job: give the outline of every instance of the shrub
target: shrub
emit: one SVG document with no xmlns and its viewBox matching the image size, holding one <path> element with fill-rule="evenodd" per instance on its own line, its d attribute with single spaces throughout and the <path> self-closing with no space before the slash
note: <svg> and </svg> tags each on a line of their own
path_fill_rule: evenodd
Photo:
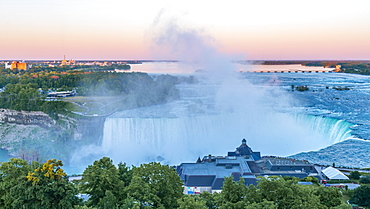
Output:
<svg viewBox="0 0 370 209">
<path fill-rule="evenodd" d="M 363 184 L 366 184 L 370 183 L 370 176 L 364 176 L 366 177 L 362 177 L 359 182 Z"/>
<path fill-rule="evenodd" d="M 351 171 L 349 177 L 351 179 L 356 179 L 356 180 L 360 179 L 361 174 L 360 173 L 359 171 Z"/>
</svg>

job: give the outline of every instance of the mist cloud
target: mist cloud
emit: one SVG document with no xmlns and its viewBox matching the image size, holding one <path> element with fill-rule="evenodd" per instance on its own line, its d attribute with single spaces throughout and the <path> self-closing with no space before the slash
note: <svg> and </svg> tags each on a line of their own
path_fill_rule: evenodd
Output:
<svg viewBox="0 0 370 209">
<path fill-rule="evenodd" d="M 231 70 L 235 70 L 230 62 L 233 58 L 223 54 L 216 49 L 218 44 L 213 37 L 207 34 L 205 29 L 201 28 L 197 28 L 182 21 L 181 17 L 171 15 L 166 9 L 161 10 L 153 23 L 151 30 L 152 52 L 156 58 L 165 59 L 173 59 L 189 65 L 195 66 L 204 71 L 211 71 L 213 74 L 218 73 L 222 73 L 223 70 L 227 71 Z"/>
<path fill-rule="evenodd" d="M 160 59 L 174 59 L 180 61 L 187 70 L 187 73 L 192 73 L 199 78 L 200 84 L 189 84 L 195 93 L 180 101 L 154 107 L 141 108 L 136 115 L 133 109 L 106 119 L 102 146 L 96 149 L 105 155 L 113 158 L 117 162 L 121 161 L 131 164 L 138 164 L 144 161 L 156 160 L 158 156 L 164 157 L 164 161 L 172 164 L 195 159 L 199 156 L 215 153 L 222 154 L 239 144 L 242 138 L 247 138 L 250 145 L 264 154 L 275 154 L 286 155 L 327 145 L 328 141 L 322 141 L 320 137 L 321 132 L 311 134 L 312 130 L 307 125 L 306 118 L 299 117 L 281 113 L 281 109 L 289 108 L 292 100 L 285 92 L 273 86 L 279 82 L 278 77 L 271 77 L 267 84 L 253 85 L 249 80 L 248 73 L 239 73 L 231 61 L 236 59 L 231 56 L 221 53 L 217 48 L 217 42 L 202 29 L 193 27 L 185 23 L 178 17 L 169 15 L 166 9 L 160 11 L 153 23 L 152 30 L 152 52 Z M 193 97 L 200 98 L 195 101 L 189 98 Z M 193 73 L 200 68 L 201 73 Z M 180 112 L 185 110 L 186 114 Z"/>
</svg>

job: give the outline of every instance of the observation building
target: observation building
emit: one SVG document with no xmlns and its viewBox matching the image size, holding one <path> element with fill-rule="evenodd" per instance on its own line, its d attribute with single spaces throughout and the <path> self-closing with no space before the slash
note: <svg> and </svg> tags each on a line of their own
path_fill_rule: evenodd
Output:
<svg viewBox="0 0 370 209">
<path fill-rule="evenodd" d="M 243 178 L 247 186 L 251 184 L 256 185 L 257 183 L 257 176 L 261 176 L 265 177 L 270 176 L 288 176 L 302 178 L 310 176 L 316 177 L 320 179 L 319 175 L 313 164 L 310 163 L 304 160 L 297 160 L 289 158 L 275 157 L 276 156 L 261 157 L 260 152 L 254 152 L 247 144 L 244 138 L 241 145 L 233 152 L 228 152 L 227 156 L 211 156 L 213 155 L 204 156 L 203 159 L 198 158 L 197 163 L 183 163 L 176 167 L 176 170 L 184 184 L 184 194 L 194 194 L 206 191 L 212 193 L 221 191 L 223 185 L 224 177 L 234 176 L 233 177 L 236 182 L 241 178 Z"/>
</svg>

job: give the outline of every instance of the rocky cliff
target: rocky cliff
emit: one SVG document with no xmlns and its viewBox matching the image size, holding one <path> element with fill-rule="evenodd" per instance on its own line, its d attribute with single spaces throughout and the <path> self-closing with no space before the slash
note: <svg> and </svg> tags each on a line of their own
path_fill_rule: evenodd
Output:
<svg viewBox="0 0 370 209">
<path fill-rule="evenodd" d="M 42 112 L 14 111 L 15 110 L 0 109 L 0 147 L 9 151 L 13 156 L 25 158 L 31 160 L 39 160 L 51 158 L 55 158 L 67 160 L 70 154 L 80 146 L 86 144 L 99 143 L 103 133 L 103 128 L 105 117 L 93 117 L 73 118 L 60 115 L 57 121 L 52 119 L 46 114 Z"/>
<path fill-rule="evenodd" d="M 19 111 L 4 109 L 0 109 L 0 122 L 12 124 L 23 125 L 37 125 L 44 128 L 49 128 L 55 125 L 57 123 L 52 119 L 46 114 L 42 112 L 38 111 L 31 112 L 27 111 Z"/>
</svg>

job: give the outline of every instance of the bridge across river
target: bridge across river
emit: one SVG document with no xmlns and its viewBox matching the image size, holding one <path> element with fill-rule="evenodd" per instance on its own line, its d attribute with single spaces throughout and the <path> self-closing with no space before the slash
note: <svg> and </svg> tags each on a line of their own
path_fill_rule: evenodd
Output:
<svg viewBox="0 0 370 209">
<path fill-rule="evenodd" d="M 336 72 L 332 69 L 327 69 L 323 68 L 325 69 L 316 70 L 304 69 L 306 70 L 298 69 L 287 69 L 281 70 L 283 69 L 275 70 L 259 70 L 249 71 L 247 72 L 260 73 L 329 73 Z"/>
</svg>

